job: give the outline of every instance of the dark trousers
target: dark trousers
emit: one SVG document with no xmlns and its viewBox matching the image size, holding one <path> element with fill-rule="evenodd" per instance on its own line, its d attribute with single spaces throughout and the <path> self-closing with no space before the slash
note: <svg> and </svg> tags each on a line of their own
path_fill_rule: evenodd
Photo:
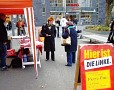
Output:
<svg viewBox="0 0 114 90">
<path fill-rule="evenodd" d="M 7 47 L 6 45 L 0 42 L 0 57 L 1 65 L 0 66 L 2 67 L 6 66 L 6 59 Z"/>
<path fill-rule="evenodd" d="M 59 27 L 57 27 L 57 37 L 59 37 Z"/>
<path fill-rule="evenodd" d="M 76 57 L 76 52 L 72 52 L 72 63 L 75 63 Z"/>
<path fill-rule="evenodd" d="M 50 56 L 50 52 L 48 51 L 46 51 L 46 59 L 49 60 Z M 54 60 L 55 60 L 54 53 L 54 51 L 51 51 L 51 59 Z"/>
<path fill-rule="evenodd" d="M 76 56 L 76 52 L 67 52 L 67 63 L 68 65 L 72 65 L 72 63 L 75 63 Z"/>
<path fill-rule="evenodd" d="M 25 29 L 23 30 L 18 29 L 18 37 L 19 35 L 21 36 L 23 35 L 21 34 L 26 35 Z"/>
<path fill-rule="evenodd" d="M 65 27 L 62 27 L 62 35 L 64 33 L 65 29 Z"/>
</svg>

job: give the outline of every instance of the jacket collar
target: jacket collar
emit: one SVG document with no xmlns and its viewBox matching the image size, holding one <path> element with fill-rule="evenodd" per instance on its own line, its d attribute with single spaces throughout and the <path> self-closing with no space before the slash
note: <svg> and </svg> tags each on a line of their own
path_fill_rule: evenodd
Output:
<svg viewBox="0 0 114 90">
<path fill-rule="evenodd" d="M 74 28 L 73 25 L 69 25 L 71 26 L 68 26 L 68 28 Z"/>
</svg>

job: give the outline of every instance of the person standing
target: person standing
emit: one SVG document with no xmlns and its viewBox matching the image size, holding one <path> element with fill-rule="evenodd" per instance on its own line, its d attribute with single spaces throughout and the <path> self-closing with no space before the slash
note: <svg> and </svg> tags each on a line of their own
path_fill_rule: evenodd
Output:
<svg viewBox="0 0 114 90">
<path fill-rule="evenodd" d="M 111 29 L 108 37 L 107 42 L 110 43 L 114 44 L 114 20 L 113 20 L 110 27 Z"/>
<path fill-rule="evenodd" d="M 4 23 L 6 19 L 6 18 L 5 14 L 1 13 L 0 14 L 0 54 L 1 66 L 2 70 L 1 68 L 2 71 L 7 70 L 6 60 L 7 46 L 6 46 L 8 39 L 6 28 L 4 24 Z"/>
<path fill-rule="evenodd" d="M 62 33 L 63 33 L 66 27 L 66 22 L 68 22 L 66 18 L 64 17 L 60 20 L 60 24 L 62 27 Z"/>
<path fill-rule="evenodd" d="M 25 22 L 24 21 L 20 16 L 19 19 L 16 25 L 17 29 L 18 28 L 17 32 L 18 36 L 20 35 L 21 37 L 23 33 L 24 36 L 26 34 L 24 26 L 25 26 Z"/>
<path fill-rule="evenodd" d="M 66 45 L 65 47 L 65 51 L 67 55 L 67 64 L 64 66 L 72 66 L 72 63 L 75 63 L 76 59 L 75 61 L 76 57 L 77 45 L 77 34 L 76 30 L 73 25 L 73 22 L 69 21 L 65 24 L 67 24 L 67 28 L 66 29 L 62 35 L 62 36 L 64 39 L 68 38 L 69 35 L 71 38 L 71 45 Z"/>
<path fill-rule="evenodd" d="M 57 37 L 59 37 L 59 31 L 60 21 L 58 17 L 55 22 L 55 24 L 57 28 Z"/>
<path fill-rule="evenodd" d="M 7 25 L 9 31 L 10 30 L 12 29 L 12 24 L 10 20 L 8 23 L 8 27 Z"/>
<path fill-rule="evenodd" d="M 111 25 L 110 26 L 111 30 L 113 30 L 114 28 L 114 20 L 113 18 Z"/>
<path fill-rule="evenodd" d="M 44 51 L 46 51 L 46 60 L 47 62 L 50 58 L 50 51 L 51 53 L 51 60 L 54 61 L 55 61 L 55 57 L 54 53 L 55 49 L 55 44 L 56 30 L 54 23 L 53 25 L 54 18 L 50 16 L 48 19 L 48 20 L 47 24 L 46 24 L 42 26 L 41 34 L 44 38 L 45 36 L 44 43 Z"/>
</svg>

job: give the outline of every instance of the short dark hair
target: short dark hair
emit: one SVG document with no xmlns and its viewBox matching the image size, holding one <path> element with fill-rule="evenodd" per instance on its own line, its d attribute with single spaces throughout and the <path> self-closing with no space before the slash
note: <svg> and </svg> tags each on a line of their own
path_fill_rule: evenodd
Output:
<svg viewBox="0 0 114 90">
<path fill-rule="evenodd" d="M 74 21 L 74 17 L 71 15 L 69 16 L 71 21 Z"/>
</svg>

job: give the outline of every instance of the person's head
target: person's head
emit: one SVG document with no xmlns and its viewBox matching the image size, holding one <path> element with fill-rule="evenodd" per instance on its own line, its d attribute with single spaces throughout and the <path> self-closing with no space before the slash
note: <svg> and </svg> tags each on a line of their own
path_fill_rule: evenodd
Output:
<svg viewBox="0 0 114 90">
<path fill-rule="evenodd" d="M 74 18 L 71 14 L 69 17 L 69 21 L 74 21 Z"/>
<path fill-rule="evenodd" d="M 57 21 L 61 20 L 57 17 L 56 20 Z"/>
<path fill-rule="evenodd" d="M 0 13 L 0 20 L 1 18 L 4 22 L 6 19 L 6 15 L 2 13 Z"/>
<path fill-rule="evenodd" d="M 21 19 L 23 18 L 19 17 L 19 21 L 23 20 Z"/>
<path fill-rule="evenodd" d="M 53 24 L 54 19 L 51 15 L 48 19 L 48 24 Z"/>
</svg>

